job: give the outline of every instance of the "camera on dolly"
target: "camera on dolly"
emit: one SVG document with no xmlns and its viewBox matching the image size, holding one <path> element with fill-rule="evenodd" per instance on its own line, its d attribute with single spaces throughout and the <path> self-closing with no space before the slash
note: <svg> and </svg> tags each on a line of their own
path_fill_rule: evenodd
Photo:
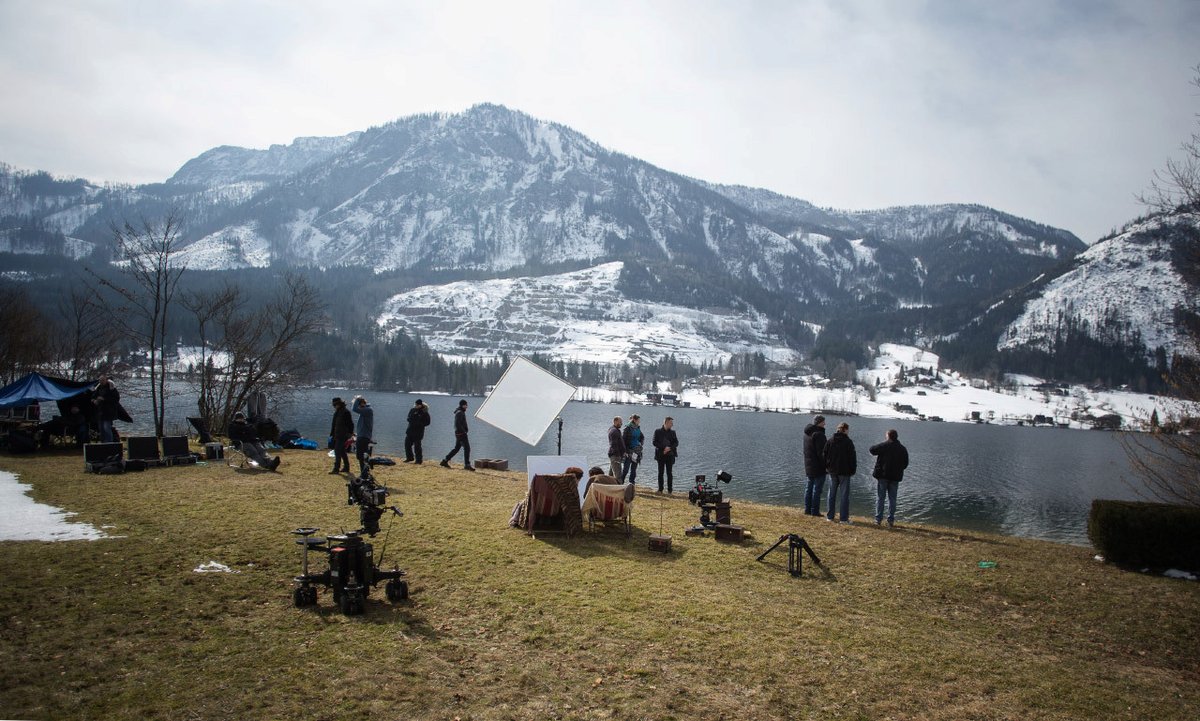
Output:
<svg viewBox="0 0 1200 721">
<path fill-rule="evenodd" d="M 718 488 L 716 483 L 708 484 L 706 475 L 696 475 L 695 480 L 695 486 L 688 493 L 688 499 L 690 504 L 699 506 L 701 512 L 699 524 L 685 531 L 689 535 L 703 535 L 705 530 L 715 529 L 720 525 L 730 525 L 731 504 L 723 499 L 723 492 Z M 731 482 L 732 476 L 729 472 L 722 470 L 715 475 L 716 481 L 727 484 Z M 717 518 L 713 519 L 714 512 Z"/>
<path fill-rule="evenodd" d="M 396 506 L 386 506 L 389 489 L 377 483 L 370 470 L 347 483 L 347 504 L 360 506 L 360 529 L 323 538 L 315 535 L 319 529 L 314 527 L 297 528 L 291 533 L 297 537 L 295 542 L 302 547 L 302 573 L 294 578 L 293 602 L 296 607 L 305 607 L 317 604 L 317 586 L 331 587 L 335 604 L 347 615 L 361 614 L 365 609 L 365 602 L 371 591 L 379 582 L 386 581 L 385 594 L 389 601 L 397 602 L 408 598 L 409 590 L 405 571 L 395 567 L 391 570 L 382 570 L 383 557 L 386 549 L 387 535 L 377 562 L 374 557 L 374 547 L 364 536 L 372 538 L 381 531 L 380 519 L 389 510 L 394 518 L 404 515 Z M 326 553 L 329 568 L 317 573 L 309 573 L 309 551 Z"/>
</svg>

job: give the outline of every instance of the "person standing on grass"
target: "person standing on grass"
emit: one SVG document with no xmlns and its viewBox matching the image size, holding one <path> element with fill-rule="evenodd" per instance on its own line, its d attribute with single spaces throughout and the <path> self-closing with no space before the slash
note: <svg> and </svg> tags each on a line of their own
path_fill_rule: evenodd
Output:
<svg viewBox="0 0 1200 721">
<path fill-rule="evenodd" d="M 626 452 L 620 478 L 625 483 L 627 473 L 629 483 L 633 484 L 636 480 L 637 469 L 641 461 L 643 453 L 644 434 L 640 428 L 640 418 L 639 414 L 633 414 L 624 429 L 622 435 L 622 439 L 626 448 Z"/>
<path fill-rule="evenodd" d="M 626 448 L 622 431 L 622 417 L 614 417 L 612 425 L 608 428 L 608 441 L 609 445 L 607 454 L 610 461 L 609 475 L 616 477 L 621 477 L 624 458 L 626 454 Z"/>
<path fill-rule="evenodd" d="M 407 418 L 407 428 L 405 438 L 405 463 L 411 462 L 417 464 L 422 464 L 422 444 L 425 428 L 430 425 L 431 419 L 428 407 L 421 399 L 417 399 L 413 407 L 409 412 Z"/>
<path fill-rule="evenodd" d="M 98 414 L 100 438 L 102 442 L 114 442 L 115 438 L 113 426 L 114 421 L 118 418 L 120 405 L 120 393 L 107 375 L 101 375 L 97 384 L 93 390 L 92 401 L 97 408 Z"/>
<path fill-rule="evenodd" d="M 679 444 L 677 435 L 673 428 L 673 417 L 666 417 L 662 427 L 655 430 L 652 443 L 655 449 L 655 457 L 658 468 L 658 492 L 663 493 L 664 475 L 665 471 L 667 494 L 673 493 L 673 468 L 677 455 L 677 449 Z"/>
<path fill-rule="evenodd" d="M 807 482 L 805 490 L 805 515 L 819 516 L 823 490 L 827 475 L 823 453 L 826 442 L 825 417 L 819 414 L 804 430 L 803 447 L 803 456 Z"/>
<path fill-rule="evenodd" d="M 358 417 L 355 431 L 356 439 L 355 445 L 356 449 L 356 457 L 360 466 L 360 478 L 366 478 L 369 470 L 368 460 L 371 454 L 370 446 L 373 438 L 373 409 L 363 396 L 356 396 L 353 401 L 352 410 Z"/>
<path fill-rule="evenodd" d="M 877 457 L 872 476 L 877 479 L 877 499 L 875 519 L 876 525 L 880 525 L 883 517 L 885 495 L 888 500 L 888 510 L 887 521 L 889 527 L 893 527 L 894 523 L 898 486 L 909 463 L 909 456 L 907 450 L 898 440 L 898 432 L 892 428 L 885 432 L 885 440 L 881 443 L 871 446 L 868 452 Z"/>
<path fill-rule="evenodd" d="M 837 426 L 835 434 L 826 443 L 824 451 L 825 464 L 830 477 L 829 507 L 826 519 L 834 522 L 840 496 L 840 521 L 844 524 L 850 524 L 849 515 L 849 487 L 850 481 L 857 471 L 857 458 L 854 445 L 848 434 L 849 426 L 844 422 Z"/>
<path fill-rule="evenodd" d="M 456 444 L 450 453 L 439 463 L 443 467 L 450 468 L 449 461 L 456 455 L 460 448 L 464 451 L 464 471 L 475 471 L 470 461 L 470 448 L 466 415 L 468 402 L 464 399 L 459 402 L 458 408 L 455 410 L 453 420 Z"/>
<path fill-rule="evenodd" d="M 354 431 L 354 421 L 342 398 L 336 397 L 331 400 L 334 411 L 331 426 L 330 435 L 332 439 L 335 460 L 333 469 L 328 474 L 350 473 L 350 467 L 347 450 L 347 446 Z"/>
</svg>

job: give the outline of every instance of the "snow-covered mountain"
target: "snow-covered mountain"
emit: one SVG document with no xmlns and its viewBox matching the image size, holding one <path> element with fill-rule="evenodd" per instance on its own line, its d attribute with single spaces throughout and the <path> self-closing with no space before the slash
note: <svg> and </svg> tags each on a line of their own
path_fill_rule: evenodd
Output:
<svg viewBox="0 0 1200 721">
<path fill-rule="evenodd" d="M 602 147 L 572 129 L 494 105 L 480 105 L 458 114 L 413 116 L 358 133 L 332 138 L 306 138 L 260 151 L 222 146 L 187 162 L 166 184 L 108 190 L 86 210 L 76 207 L 69 232 L 103 247 L 109 222 L 119 213 L 155 217 L 171 207 L 185 211 L 184 243 L 198 245 L 189 254 L 211 269 L 280 264 L 367 266 L 377 270 L 413 268 L 490 273 L 625 261 L 656 268 L 658 276 L 689 276 L 701 284 L 745 284 L 810 305 L 865 303 L 873 307 L 913 307 L 980 299 L 1030 278 L 1085 247 L 1073 235 L 977 206 L 942 206 L 859 213 L 819 210 L 805 202 L 754 189 L 711 185 L 678 175 Z M 0 201 L 0 215 L 40 214 L 32 205 Z"/>
<path fill-rule="evenodd" d="M 979 205 L 939 205 L 856 212 L 829 210 L 764 190 L 702 183 L 603 147 L 573 129 L 486 103 L 455 114 L 418 115 L 336 138 L 306 138 L 260 150 L 222 146 L 189 161 L 166 183 L 139 186 L 102 186 L 0 169 L 0 248 L 78 256 L 94 249 L 104 261 L 111 250 L 111 223 L 180 212 L 182 249 L 176 260 L 198 271 L 279 266 L 367 267 L 388 278 L 428 273 L 449 281 L 508 284 L 477 279 L 520 275 L 531 288 L 539 277 L 582 269 L 608 279 L 602 320 L 646 319 L 664 313 L 680 323 L 615 353 L 620 357 L 660 357 L 655 338 L 683 334 L 663 346 L 697 359 L 743 347 L 805 347 L 813 342 L 812 329 L 838 316 L 876 317 L 903 310 L 915 329 L 927 315 L 942 324 L 983 306 L 1067 261 L 1086 247 L 1073 235 Z M 488 322 L 514 330 L 527 322 L 511 315 L 483 319 L 453 338 L 462 342 L 487 332 L 493 350 L 510 348 Z M 580 321 L 575 294 L 550 292 L 533 318 L 556 303 L 572 310 L 554 322 L 569 330 Z M 511 348 L 569 346 L 570 338 L 551 322 L 553 343 L 523 336 Z M 412 328 L 433 341 L 447 320 Z M 916 331 L 888 326 L 888 331 L 910 336 Z M 462 296 L 466 285 L 439 292 Z M 616 306 L 611 290 L 632 307 Z"/>
<path fill-rule="evenodd" d="M 502 354 L 542 353 L 566 360 L 618 363 L 656 362 L 667 355 L 695 363 L 728 359 L 731 353 L 761 352 L 772 360 L 791 362 L 797 354 L 770 332 L 768 319 L 758 312 L 737 313 L 722 309 L 705 310 L 629 299 L 619 288 L 623 263 L 613 262 L 578 271 L 552 275 L 425 286 L 395 295 L 386 302 L 377 322 L 386 333 L 402 331 L 422 338 L 433 349 L 447 355 L 490 358 Z"/>
<path fill-rule="evenodd" d="M 1149 359 L 1162 347 L 1165 359 L 1178 354 L 1196 356 L 1196 341 L 1185 332 L 1185 318 L 1200 311 L 1200 215 L 1189 213 L 1154 216 L 1135 223 L 1117 235 L 1100 241 L 1076 258 L 1071 269 L 1046 283 L 1039 293 L 1026 302 L 1019 316 L 1005 328 L 997 344 L 999 350 L 1030 349 L 1051 352 L 1068 330 L 1082 333 L 1104 343 L 1141 346 Z"/>
<path fill-rule="evenodd" d="M 354 132 L 344 136 L 332 137 L 300 137 L 288 145 L 276 144 L 264 150 L 250 149 L 233 146 L 221 146 L 207 151 L 184 164 L 166 183 L 181 185 L 195 185 L 213 188 L 244 182 L 262 182 L 278 180 L 294 174 L 351 146 L 362 133 Z"/>
</svg>

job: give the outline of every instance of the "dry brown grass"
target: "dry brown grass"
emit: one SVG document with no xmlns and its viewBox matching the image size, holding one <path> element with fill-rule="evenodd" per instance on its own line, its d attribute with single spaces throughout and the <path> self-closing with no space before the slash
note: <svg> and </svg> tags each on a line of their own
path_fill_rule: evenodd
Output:
<svg viewBox="0 0 1200 721">
<path fill-rule="evenodd" d="M 85 476 L 77 454 L 35 458 L 0 457 L 0 469 L 16 472 L 40 501 L 62 507 L 120 537 L 94 542 L 0 542 L 0 717 L 198 719 L 293 718 L 574 719 L 827 719 L 1194 719 L 1200 706 L 1200 584 L 1130 573 L 1096 562 L 1088 549 L 930 528 L 841 527 L 804 516 L 797 510 L 741 503 L 733 486 L 734 520 L 753 530 L 757 540 L 734 546 L 682 535 L 698 516 L 685 500 L 642 495 L 635 504 L 635 534 L 628 540 L 616 530 L 575 538 L 531 538 L 506 526 L 512 506 L 525 493 L 521 474 L 404 466 L 379 470 L 407 517 L 396 520 L 386 554 L 411 572 L 412 600 L 392 606 L 376 591 L 362 617 L 343 617 L 324 593 L 317 609 L 293 609 L 289 590 L 300 559 L 287 531 L 301 525 L 352 529 L 358 520 L 324 454 L 289 451 L 280 474 L 242 474 L 221 465 L 153 470 L 120 476 Z M 804 578 L 788 577 L 785 551 L 756 564 L 754 557 L 787 531 L 801 533 L 826 563 L 827 573 L 807 564 Z M 668 557 L 647 551 L 647 534 L 658 531 L 660 506 L 675 549 Z M 234 567 L 238 574 L 196 574 L 194 567 L 212 559 Z"/>
</svg>

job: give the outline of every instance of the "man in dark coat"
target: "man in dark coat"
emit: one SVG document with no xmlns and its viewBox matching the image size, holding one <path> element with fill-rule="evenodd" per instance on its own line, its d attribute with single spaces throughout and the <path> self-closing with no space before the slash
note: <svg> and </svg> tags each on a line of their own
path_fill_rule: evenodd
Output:
<svg viewBox="0 0 1200 721">
<path fill-rule="evenodd" d="M 875 519 L 875 524 L 880 526 L 883 516 L 885 494 L 888 500 L 888 513 L 887 520 L 889 528 L 894 525 L 896 502 L 899 482 L 903 479 L 903 474 L 909 463 L 908 451 L 898 440 L 897 430 L 891 429 L 886 432 L 884 442 L 871 446 L 868 452 L 877 457 L 872 476 L 877 479 L 877 501 Z"/>
<path fill-rule="evenodd" d="M 450 453 L 439 463 L 443 467 L 450 468 L 449 462 L 461 448 L 464 454 L 464 470 L 475 471 L 470 461 L 470 448 L 466 415 L 468 403 L 465 399 L 460 401 L 458 407 L 455 411 L 453 420 L 456 444 Z"/>
<path fill-rule="evenodd" d="M 830 476 L 829 508 L 826 517 L 830 521 L 834 521 L 840 496 L 840 521 L 844 524 L 850 524 L 849 515 L 849 487 L 850 481 L 857 471 L 857 458 L 854 444 L 848 435 L 849 425 L 843 422 L 838 425 L 835 433 L 825 445 L 824 454 L 826 468 Z"/>
<path fill-rule="evenodd" d="M 330 434 L 332 438 L 335 462 L 330 474 L 350 473 L 350 466 L 347 450 L 348 442 L 354 431 L 354 423 L 352 417 L 343 400 L 338 396 L 331 400 L 334 411 Z"/>
<path fill-rule="evenodd" d="M 803 456 L 807 482 L 805 490 L 805 514 L 819 517 L 822 494 L 827 475 L 823 454 L 826 441 L 824 416 L 819 415 L 804 429 L 803 448 Z"/>
<path fill-rule="evenodd" d="M 422 464 L 423 460 L 422 451 L 422 442 L 425 430 L 432 420 L 428 408 L 422 399 L 417 399 L 412 409 L 407 414 L 407 426 L 405 438 L 405 462 L 412 462 L 416 464 Z"/>
<path fill-rule="evenodd" d="M 261 467 L 275 472 L 282 460 L 277 456 L 273 458 L 267 454 L 261 442 L 253 425 L 247 422 L 245 415 L 239 411 L 234 416 L 227 430 L 230 438 L 238 443 L 243 453 Z"/>
<path fill-rule="evenodd" d="M 614 417 L 612 425 L 608 429 L 607 436 L 609 444 L 607 454 L 610 461 L 609 476 L 620 477 L 626 450 L 622 429 L 622 417 Z"/>
<path fill-rule="evenodd" d="M 97 407 L 98 413 L 101 442 L 114 442 L 113 422 L 118 419 L 120 406 L 120 394 L 116 387 L 106 375 L 102 375 L 92 393 L 92 401 Z"/>
<path fill-rule="evenodd" d="M 652 445 L 655 449 L 655 457 L 658 467 L 658 492 L 662 494 L 664 486 L 664 472 L 665 470 L 667 494 L 673 493 L 673 466 L 677 457 L 677 451 L 679 443 L 677 435 L 673 428 L 673 417 L 666 417 L 663 426 L 655 430 L 652 441 Z"/>
</svg>

